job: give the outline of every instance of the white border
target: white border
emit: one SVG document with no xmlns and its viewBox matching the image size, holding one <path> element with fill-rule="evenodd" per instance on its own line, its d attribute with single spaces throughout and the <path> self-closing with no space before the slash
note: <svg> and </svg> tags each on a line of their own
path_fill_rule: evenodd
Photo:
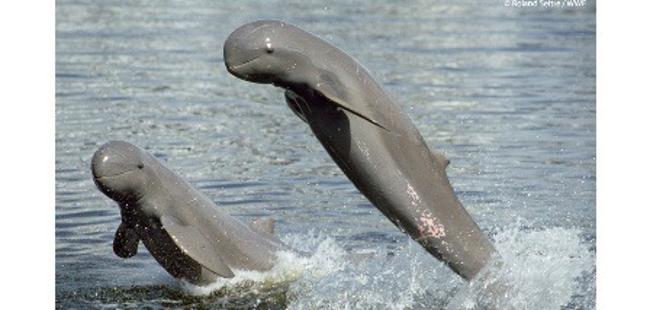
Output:
<svg viewBox="0 0 650 310">
<path fill-rule="evenodd" d="M 648 35 L 648 7 L 646 2 L 631 2 L 599 1 L 597 11 L 597 158 L 597 302 L 598 309 L 640 309 L 639 305 L 648 305 L 648 277 L 650 273 L 650 257 L 648 249 L 650 245 L 650 212 L 648 208 L 650 151 L 650 116 L 648 112 L 650 85 L 648 58 L 650 54 Z"/>
<path fill-rule="evenodd" d="M 11 304 L 50 307 L 54 304 L 54 57 L 55 14 L 54 1 L 3 4 L 0 8 L 0 28 L 3 44 L 0 65 L 3 85 L 0 102 L 0 122 L 3 146 L 0 159 L 3 210 L 0 234 L 3 250 L 1 265 L 4 283 L 2 304 Z M 598 305 L 600 309 L 625 309 L 635 305 L 647 304 L 647 280 L 650 273 L 650 257 L 648 253 L 650 228 L 647 192 L 650 157 L 650 116 L 648 112 L 650 84 L 649 69 L 648 10 L 645 2 L 602 2 L 598 2 L 598 55 L 597 74 L 598 160 L 597 181 L 598 187 L 597 242 L 598 262 L 597 277 Z"/>
<path fill-rule="evenodd" d="M 54 113 L 54 94 L 55 16 L 54 1 L 37 2 L 3 2 L 0 6 L 0 37 L 2 41 L 0 56 L 0 73 L 2 77 L 0 105 L 0 129 L 2 146 L 0 161 L 1 203 L 0 240 L 2 247 L 1 262 L 3 287 L 0 302 L 2 309 L 25 308 L 47 309 L 53 307 L 55 298 L 54 289 L 55 282 L 54 263 L 55 247 L 54 204 L 55 182 L 54 167 Z"/>
</svg>

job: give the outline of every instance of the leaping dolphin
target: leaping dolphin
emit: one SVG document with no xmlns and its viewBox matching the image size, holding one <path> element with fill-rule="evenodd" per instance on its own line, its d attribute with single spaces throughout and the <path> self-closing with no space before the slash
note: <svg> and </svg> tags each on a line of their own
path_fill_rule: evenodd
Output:
<svg viewBox="0 0 650 310">
<path fill-rule="evenodd" d="M 232 278 L 237 270 L 253 270 L 264 271 L 272 268 L 277 259 L 276 252 L 286 247 L 273 236 L 273 223 L 271 218 L 264 218 L 247 225 L 223 212 L 208 198 L 145 151 L 134 145 L 123 141 L 113 141 L 105 144 L 96 151 L 90 164 L 95 184 L 100 191 L 119 204 L 122 220 L 114 239 L 113 248 L 116 255 L 125 258 L 135 256 L 140 239 L 162 267 L 174 277 L 184 279 L 195 284 L 206 284 L 214 281 L 219 277 Z"/>
<path fill-rule="evenodd" d="M 409 117 L 403 113 L 387 92 L 374 80 L 365 68 L 344 52 L 323 40 L 297 27 L 281 21 L 262 20 L 246 24 L 235 30 L 224 43 L 224 59 L 227 70 L 238 78 L 252 82 L 270 84 L 285 89 L 285 99 L 292 111 L 310 126 L 313 132 L 336 163 L 361 192 L 385 215 L 397 226 L 408 234 L 434 256 L 444 262 L 464 279 L 471 280 L 497 252 L 456 197 L 445 171 L 449 161 L 441 153 L 430 150 Z"/>
</svg>

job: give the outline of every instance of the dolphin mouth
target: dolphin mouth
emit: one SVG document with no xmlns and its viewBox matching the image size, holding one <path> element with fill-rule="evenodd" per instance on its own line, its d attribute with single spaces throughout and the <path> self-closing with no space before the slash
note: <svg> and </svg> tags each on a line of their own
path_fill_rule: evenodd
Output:
<svg viewBox="0 0 650 310">
<path fill-rule="evenodd" d="M 238 69 L 260 58 L 261 57 L 257 56 L 250 59 L 244 61 L 238 64 L 234 65 L 227 65 L 227 70 L 233 74 L 238 74 L 234 70 Z"/>
<path fill-rule="evenodd" d="M 127 174 L 135 171 L 135 169 L 131 169 L 133 170 L 129 170 L 113 174 L 107 175 L 93 175 L 93 178 L 96 180 L 104 180 L 113 178 Z"/>
</svg>

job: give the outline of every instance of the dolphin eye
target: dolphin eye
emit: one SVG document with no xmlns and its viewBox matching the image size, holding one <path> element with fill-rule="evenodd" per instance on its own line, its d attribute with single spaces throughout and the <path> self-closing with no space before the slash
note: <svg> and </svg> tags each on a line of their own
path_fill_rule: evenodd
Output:
<svg viewBox="0 0 650 310">
<path fill-rule="evenodd" d="M 137 165 L 138 170 L 139 169 L 143 169 L 144 168 L 144 164 L 140 163 Z"/>
</svg>

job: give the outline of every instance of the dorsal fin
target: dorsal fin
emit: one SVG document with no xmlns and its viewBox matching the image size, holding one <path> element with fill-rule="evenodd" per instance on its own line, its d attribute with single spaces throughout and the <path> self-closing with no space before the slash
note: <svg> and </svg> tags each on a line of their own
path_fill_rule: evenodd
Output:
<svg viewBox="0 0 650 310">
<path fill-rule="evenodd" d="M 262 217 L 264 218 L 259 218 L 251 222 L 250 226 L 256 230 L 270 234 L 274 234 L 274 227 L 275 221 L 273 218 L 267 217 Z"/>
<path fill-rule="evenodd" d="M 445 155 L 440 152 L 436 151 L 431 151 L 431 156 L 432 160 L 440 165 L 443 169 L 444 170 L 446 169 L 450 162 L 450 161 Z"/>
</svg>

